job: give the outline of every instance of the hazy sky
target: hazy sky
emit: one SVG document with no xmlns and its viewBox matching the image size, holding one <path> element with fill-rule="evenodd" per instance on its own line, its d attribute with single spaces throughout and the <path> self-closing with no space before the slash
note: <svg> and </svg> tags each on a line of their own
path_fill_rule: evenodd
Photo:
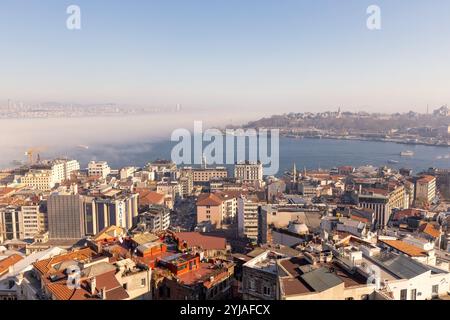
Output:
<svg viewBox="0 0 450 320">
<path fill-rule="evenodd" d="M 159 106 L 181 104 L 189 108 L 198 107 L 213 111 L 226 108 L 230 110 L 265 110 L 269 113 L 334 109 L 340 106 L 347 110 L 407 111 L 411 109 L 424 112 L 427 104 L 436 107 L 450 102 L 450 1 L 446 0 L 155 0 L 148 1 L 136 0 L 119 1 L 107 0 L 0 0 L 0 100 L 53 101 L 85 103 L 110 102 Z M 82 14 L 82 30 L 72 32 L 66 28 L 66 7 L 71 4 L 80 5 Z M 382 31 L 369 31 L 366 26 L 366 8 L 372 4 L 380 5 L 382 12 Z"/>
</svg>

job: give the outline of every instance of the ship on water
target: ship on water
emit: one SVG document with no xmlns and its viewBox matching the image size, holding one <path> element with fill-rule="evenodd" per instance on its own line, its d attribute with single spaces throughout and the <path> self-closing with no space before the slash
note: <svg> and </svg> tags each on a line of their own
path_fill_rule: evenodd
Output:
<svg viewBox="0 0 450 320">
<path fill-rule="evenodd" d="M 400 154 L 400 156 L 405 157 L 410 157 L 414 156 L 414 152 L 409 150 L 405 151 L 402 151 Z"/>
<path fill-rule="evenodd" d="M 388 160 L 387 162 L 390 164 L 397 164 L 400 162 L 396 160 Z"/>
</svg>

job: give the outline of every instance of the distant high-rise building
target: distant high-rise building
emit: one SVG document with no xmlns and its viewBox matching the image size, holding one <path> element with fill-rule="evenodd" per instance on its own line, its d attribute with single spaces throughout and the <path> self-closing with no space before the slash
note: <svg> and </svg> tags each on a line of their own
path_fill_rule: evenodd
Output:
<svg viewBox="0 0 450 320">
<path fill-rule="evenodd" d="M 98 233 L 106 227 L 114 225 L 127 229 L 130 229 L 137 222 L 138 212 L 138 194 L 132 194 L 125 193 L 117 195 L 100 197 L 84 197 L 83 206 L 85 230 L 86 235 L 94 235 Z"/>
<path fill-rule="evenodd" d="M 0 243 L 9 240 L 16 240 L 23 239 L 24 234 L 23 229 L 23 216 L 21 212 L 20 207 L 12 206 L 5 206 L 0 208 Z"/>
<path fill-rule="evenodd" d="M 247 238 L 252 240 L 256 242 L 258 240 L 259 226 L 259 210 L 260 202 L 257 196 L 253 195 L 247 196 L 241 195 L 238 199 L 237 203 L 238 211 L 238 233 L 239 237 Z"/>
<path fill-rule="evenodd" d="M 84 212 L 83 197 L 80 195 L 70 195 L 52 194 L 48 199 L 48 223 L 49 239 L 79 239 L 85 236 L 84 219 Z"/>
</svg>

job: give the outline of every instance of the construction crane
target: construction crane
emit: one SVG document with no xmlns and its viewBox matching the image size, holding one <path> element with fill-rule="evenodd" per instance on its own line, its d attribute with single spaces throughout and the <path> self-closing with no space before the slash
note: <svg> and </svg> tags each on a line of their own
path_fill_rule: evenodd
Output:
<svg viewBox="0 0 450 320">
<path fill-rule="evenodd" d="M 25 152 L 25 156 L 27 156 L 29 165 L 33 165 L 35 163 L 34 156 L 36 153 L 37 155 L 37 162 L 40 162 L 40 157 L 39 152 L 41 152 L 45 150 L 45 148 L 43 147 L 33 147 L 35 148 L 30 148 Z"/>
</svg>

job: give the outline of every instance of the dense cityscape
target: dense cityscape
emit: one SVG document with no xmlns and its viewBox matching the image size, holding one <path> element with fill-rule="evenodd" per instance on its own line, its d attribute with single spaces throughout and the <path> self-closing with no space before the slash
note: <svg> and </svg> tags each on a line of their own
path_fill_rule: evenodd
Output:
<svg viewBox="0 0 450 320">
<path fill-rule="evenodd" d="M 0 299 L 5 300 L 243 300 L 410 300 L 449 299 L 450 286 L 450 236 L 448 225 L 450 218 L 450 170 L 431 168 L 425 172 L 415 173 L 406 168 L 397 171 L 386 167 L 361 167 L 343 166 L 317 171 L 298 168 L 293 164 L 292 169 L 277 176 L 263 176 L 263 166 L 257 162 L 238 162 L 232 170 L 206 164 L 206 160 L 198 167 L 178 166 L 170 160 L 156 160 L 143 167 L 110 168 L 107 161 L 92 161 L 83 169 L 77 160 L 67 159 L 42 160 L 40 155 L 29 153 L 29 164 L 0 172 Z"/>
<path fill-rule="evenodd" d="M 450 109 L 445 105 L 430 112 L 428 106 L 426 114 L 414 112 L 387 114 L 360 112 L 348 112 L 340 110 L 315 113 L 292 113 L 274 116 L 250 122 L 243 127 L 248 128 L 277 128 L 284 136 L 296 138 L 320 138 L 346 140 L 356 140 L 369 141 L 392 142 L 401 144 L 439 146 L 446 147 L 450 145 L 450 128 L 448 121 Z"/>
<path fill-rule="evenodd" d="M 4 105 L 0 104 L 0 119 L 24 119 L 57 118 L 73 118 L 88 117 L 111 116 L 117 116 L 138 115 L 151 114 L 163 112 L 178 112 L 182 110 L 180 105 L 172 107 L 142 107 L 118 105 L 114 103 L 102 104 L 73 104 L 53 102 L 39 103 L 26 103 L 22 101 L 17 101 L 9 100 Z"/>
<path fill-rule="evenodd" d="M 0 36 L 4 47 L 0 54 L 0 320 L 15 320 L 27 316 L 92 318 L 97 317 L 130 320 L 135 318 L 267 320 L 284 317 L 367 317 L 371 313 L 379 319 L 401 311 L 401 318 L 410 318 L 419 308 L 433 315 L 450 300 L 450 67 L 450 1 L 398 0 L 357 1 L 301 0 L 216 1 L 156 0 L 151 1 L 29 0 L 25 1 L 0 1 Z"/>
</svg>

